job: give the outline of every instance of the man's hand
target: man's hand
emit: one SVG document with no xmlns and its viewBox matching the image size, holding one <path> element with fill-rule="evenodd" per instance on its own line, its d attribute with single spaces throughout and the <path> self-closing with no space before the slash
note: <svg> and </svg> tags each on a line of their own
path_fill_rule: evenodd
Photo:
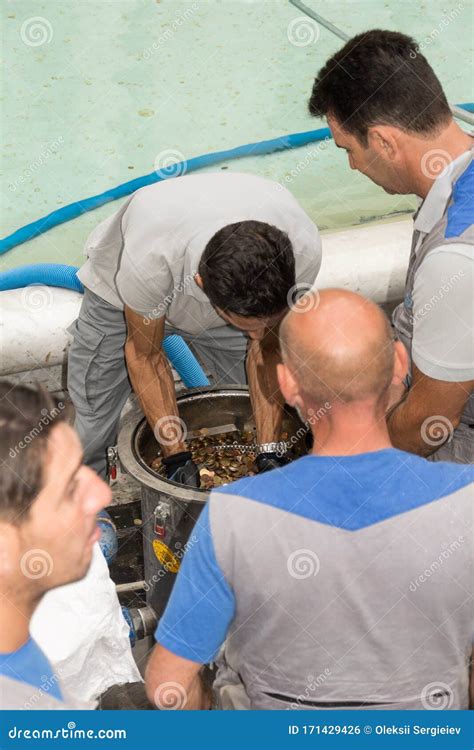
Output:
<svg viewBox="0 0 474 750">
<path fill-rule="evenodd" d="M 289 463 L 289 459 L 284 455 L 280 455 L 275 452 L 265 452 L 257 455 L 255 461 L 259 473 L 263 473 L 272 469 L 276 468 L 280 468 L 285 465 Z"/>
<path fill-rule="evenodd" d="M 168 479 L 191 488 L 200 488 L 200 476 L 198 467 L 192 460 L 192 453 L 189 451 L 183 451 L 176 454 L 163 458 L 162 462 L 165 468 Z"/>
<path fill-rule="evenodd" d="M 257 445 L 257 450 L 258 452 L 255 460 L 255 464 L 260 474 L 275 468 L 280 468 L 288 464 L 290 460 L 287 454 L 287 444 L 283 441 L 275 442 Z"/>
<path fill-rule="evenodd" d="M 467 400 L 474 389 L 474 381 L 460 382 L 449 382 L 437 380 L 423 374 L 413 363 L 412 368 L 412 385 L 406 396 L 390 414 L 388 418 L 388 426 L 390 437 L 394 447 L 423 456 L 427 456 L 434 452 L 447 440 L 458 425 Z M 441 439 L 445 433 L 445 440 Z"/>
</svg>

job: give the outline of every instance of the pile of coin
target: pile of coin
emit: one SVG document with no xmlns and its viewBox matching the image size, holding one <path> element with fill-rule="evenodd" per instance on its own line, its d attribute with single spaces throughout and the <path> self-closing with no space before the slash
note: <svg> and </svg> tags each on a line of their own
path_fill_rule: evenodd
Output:
<svg viewBox="0 0 474 750">
<path fill-rule="evenodd" d="M 255 460 L 256 456 L 256 431 L 236 431 L 219 435 L 206 435 L 206 428 L 196 431 L 199 435 L 186 443 L 187 450 L 191 451 L 192 459 L 199 469 L 201 488 L 208 489 L 221 486 L 246 476 L 253 476 L 256 472 Z M 150 468 L 161 477 L 166 477 L 160 452 L 149 464 Z M 305 452 L 300 444 L 289 448 L 287 457 L 292 460 Z M 279 440 L 288 441 L 288 433 L 283 432 Z"/>
<path fill-rule="evenodd" d="M 209 489 L 223 485 L 245 476 L 251 476 L 256 473 L 254 464 L 256 452 L 252 449 L 256 442 L 255 432 L 251 431 L 226 433 L 218 436 L 206 436 L 204 428 L 201 435 L 187 442 L 186 447 L 192 454 L 192 459 L 197 465 L 200 471 L 201 487 L 205 489 Z M 154 459 L 150 462 L 150 467 L 161 476 L 165 476 L 160 454 Z M 231 447 L 233 443 L 237 446 L 246 446 L 244 450 L 239 447 Z"/>
</svg>

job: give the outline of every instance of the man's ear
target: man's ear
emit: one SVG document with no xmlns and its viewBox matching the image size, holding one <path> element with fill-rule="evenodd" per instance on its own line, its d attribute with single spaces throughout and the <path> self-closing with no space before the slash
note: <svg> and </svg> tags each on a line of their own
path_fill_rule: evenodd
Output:
<svg viewBox="0 0 474 750">
<path fill-rule="evenodd" d="M 379 126 L 374 126 L 369 128 L 367 134 L 368 142 L 368 146 L 374 150 L 379 156 L 387 160 L 395 161 L 399 153 L 398 139 L 397 136 L 396 129 L 390 126 L 381 125 Z"/>
<path fill-rule="evenodd" d="M 394 370 L 392 380 L 392 384 L 399 385 L 403 383 L 409 371 L 409 357 L 405 347 L 401 341 L 394 341 Z"/>
<path fill-rule="evenodd" d="M 298 387 L 295 379 L 288 367 L 283 363 L 279 363 L 277 366 L 277 376 L 280 390 L 287 404 L 294 406 L 299 397 Z"/>
<path fill-rule="evenodd" d="M 202 278 L 198 272 L 196 272 L 194 276 L 194 280 L 201 290 L 203 290 L 203 282 Z"/>
</svg>

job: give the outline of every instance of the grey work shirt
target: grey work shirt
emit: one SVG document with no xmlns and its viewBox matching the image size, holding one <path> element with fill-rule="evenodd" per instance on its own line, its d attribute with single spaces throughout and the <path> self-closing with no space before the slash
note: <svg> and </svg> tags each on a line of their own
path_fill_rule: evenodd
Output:
<svg viewBox="0 0 474 750">
<path fill-rule="evenodd" d="M 412 249 L 407 277 L 404 302 L 394 310 L 393 323 L 418 369 L 429 377 L 446 382 L 464 382 L 474 379 L 474 340 L 473 333 L 474 311 L 473 283 L 474 279 L 473 252 L 474 167 L 471 150 L 464 153 L 451 163 L 435 181 L 415 216 Z M 467 401 L 462 421 L 470 425 L 474 420 L 473 398 Z"/>
<path fill-rule="evenodd" d="M 62 701 L 58 700 L 47 692 L 47 681 L 44 689 L 40 689 L 19 680 L 12 679 L 4 675 L 0 675 L 0 710 L 65 710 L 69 711 L 74 710 L 90 710 L 95 709 L 97 705 L 97 700 L 87 701 L 80 700 L 66 693 L 61 684 L 61 690 L 64 700 Z"/>
<path fill-rule="evenodd" d="M 239 221 L 254 220 L 274 225 L 289 236 L 294 250 L 297 283 L 313 286 L 321 264 L 321 243 L 318 230 L 290 192 L 278 183 L 250 174 L 228 173 L 210 173 L 174 178 L 143 188 L 132 195 L 115 214 L 101 223 L 88 238 L 85 249 L 87 260 L 78 273 L 78 277 L 86 287 L 117 308 L 123 309 L 124 305 L 150 318 L 165 317 L 174 327 L 190 334 L 197 334 L 206 329 L 227 325 L 218 315 L 194 279 L 203 251 L 214 234 L 225 226 Z"/>
<path fill-rule="evenodd" d="M 154 636 L 158 642 L 177 656 L 199 663 L 217 661 L 218 671 L 213 689 L 223 709 L 418 709 L 441 708 L 464 709 L 468 707 L 469 660 L 472 648 L 473 619 L 472 606 L 473 585 L 472 510 L 474 468 L 443 462 L 433 464 L 420 457 L 393 448 L 346 456 L 305 456 L 283 467 L 214 489 L 193 530 L 193 543 L 188 546 L 168 603 Z"/>
</svg>

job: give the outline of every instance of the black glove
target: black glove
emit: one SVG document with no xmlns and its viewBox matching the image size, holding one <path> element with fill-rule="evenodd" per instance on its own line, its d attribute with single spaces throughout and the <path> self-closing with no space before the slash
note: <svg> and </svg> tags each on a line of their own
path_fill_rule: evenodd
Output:
<svg viewBox="0 0 474 750">
<path fill-rule="evenodd" d="M 162 459 L 168 479 L 191 488 L 200 488 L 200 478 L 198 466 L 192 460 L 192 453 L 189 451 L 184 451 Z"/>
<path fill-rule="evenodd" d="M 286 455 L 280 455 L 276 453 L 272 452 L 268 452 L 264 453 L 261 453 L 256 456 L 255 463 L 260 474 L 272 469 L 281 467 L 289 463 L 289 460 Z"/>
</svg>

